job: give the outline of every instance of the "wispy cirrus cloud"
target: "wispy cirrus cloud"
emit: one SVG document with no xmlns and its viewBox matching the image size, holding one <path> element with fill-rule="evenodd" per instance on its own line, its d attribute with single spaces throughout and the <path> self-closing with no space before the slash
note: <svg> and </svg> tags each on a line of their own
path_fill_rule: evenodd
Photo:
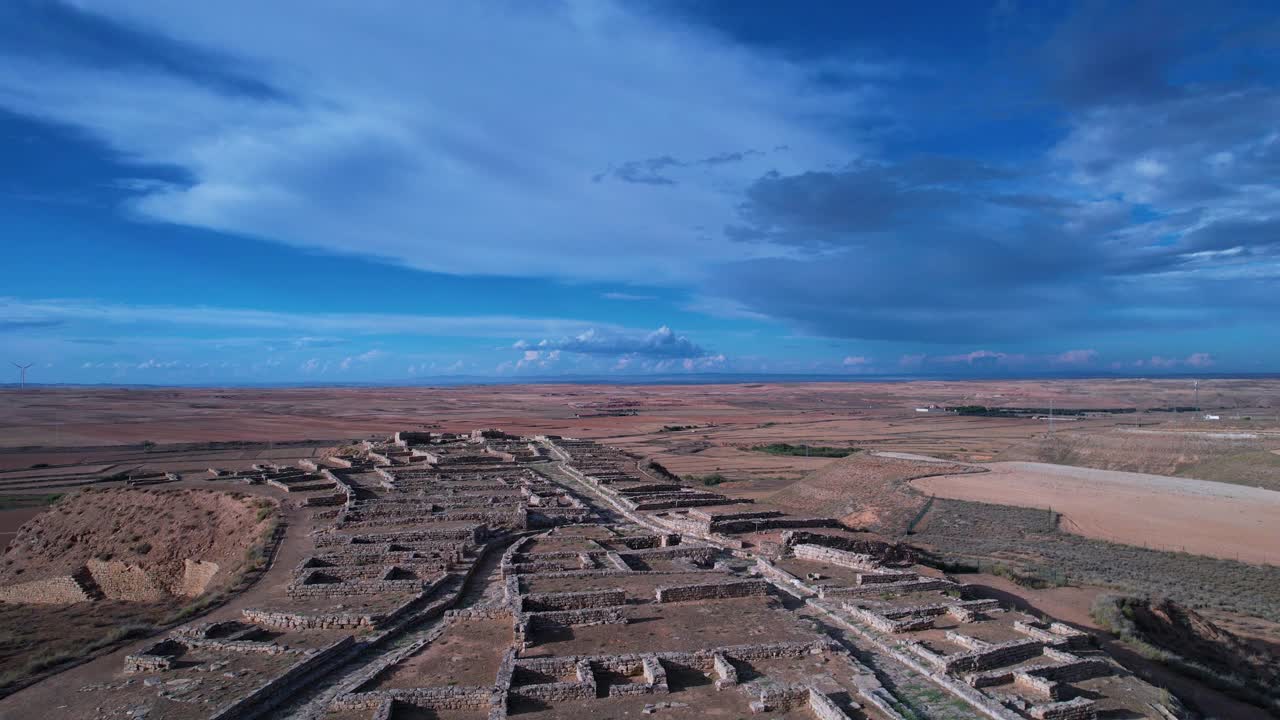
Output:
<svg viewBox="0 0 1280 720">
<path fill-rule="evenodd" d="M 62 5 L 59 18 L 17 15 L 12 26 L 85 25 L 147 51 L 140 62 L 119 51 L 104 59 L 53 43 L 0 45 L 0 107 L 79 129 L 130 161 L 178 169 L 186 181 L 131 178 L 131 210 L 142 218 L 233 233 L 298 246 L 368 256 L 431 271 L 586 279 L 695 279 L 703 264 L 736 252 L 729 240 L 707 230 L 732 220 L 741 188 L 767 169 L 756 149 L 788 145 L 787 153 L 771 153 L 770 164 L 791 170 L 855 152 L 858 145 L 821 120 L 834 106 L 856 113 L 859 92 L 826 84 L 814 69 L 752 52 L 714 32 L 697 30 L 662 14 L 607 0 L 510 7 L 482 2 L 447 8 L 429 3 L 399 3 L 394 12 L 371 13 L 357 5 L 296 3 L 141 4 L 124 0 L 107 0 L 82 8 Z M 607 173 L 623 182 L 592 182 L 620 153 L 633 156 Z M 478 61 L 478 47 L 503 47 L 503 53 Z M 679 193 L 668 193 L 674 182 L 663 173 L 680 170 Z M 338 59 L 329 48 L 351 48 Z"/>
<path fill-rule="evenodd" d="M 300 332 L 318 333 L 294 339 L 298 347 L 315 347 L 345 344 L 341 339 L 319 334 L 343 333 L 360 335 L 385 334 L 470 337 L 511 337 L 533 333 L 546 334 L 577 333 L 591 331 L 625 332 L 625 327 L 575 319 L 488 315 L 477 316 L 364 313 L 299 313 L 223 307 L 146 305 L 102 303 L 82 300 L 30 300 L 0 297 L 0 325 L 15 320 L 49 327 L 74 323 L 98 325 L 147 325 L 194 328 L 220 328 L 264 331 L 273 330 L 294 335 Z"/>
</svg>

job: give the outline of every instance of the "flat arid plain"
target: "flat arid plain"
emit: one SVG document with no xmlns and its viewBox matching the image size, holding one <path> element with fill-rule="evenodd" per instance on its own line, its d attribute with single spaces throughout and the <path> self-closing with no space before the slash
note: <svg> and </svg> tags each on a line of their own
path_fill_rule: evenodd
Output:
<svg viewBox="0 0 1280 720">
<path fill-rule="evenodd" d="M 35 708 L 60 708 L 61 717 L 287 718 L 656 717 L 993 718 L 1266 717 L 1280 710 L 1280 379 L 1096 380 L 502 386 L 233 389 L 43 387 L 0 391 L 0 684 L 0 717 L 29 717 Z"/>
</svg>

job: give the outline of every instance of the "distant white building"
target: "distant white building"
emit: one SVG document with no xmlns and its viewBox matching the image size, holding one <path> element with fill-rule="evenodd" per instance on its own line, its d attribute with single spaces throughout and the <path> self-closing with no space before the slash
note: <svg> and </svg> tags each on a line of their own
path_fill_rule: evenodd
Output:
<svg viewBox="0 0 1280 720">
<path fill-rule="evenodd" d="M 930 412 L 930 409 L 926 407 L 924 408 L 918 407 L 914 409 L 918 413 L 926 413 Z"/>
<path fill-rule="evenodd" d="M 1204 417 L 1205 420 L 1210 420 L 1215 421 L 1220 420 L 1220 416 L 1218 415 L 1206 414 Z"/>
</svg>

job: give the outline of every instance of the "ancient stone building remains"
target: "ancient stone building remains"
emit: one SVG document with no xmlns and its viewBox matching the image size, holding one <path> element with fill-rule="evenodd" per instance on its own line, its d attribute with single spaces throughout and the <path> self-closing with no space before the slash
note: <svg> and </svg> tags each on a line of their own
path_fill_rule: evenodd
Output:
<svg viewBox="0 0 1280 720">
<path fill-rule="evenodd" d="M 282 492 L 324 524 L 286 581 L 236 622 L 194 623 L 140 644 L 122 668 L 136 678 L 183 678 L 197 666 L 252 670 L 253 683 L 229 680 L 227 699 L 211 717 L 223 719 L 273 716 L 282 706 L 310 698 L 281 716 L 386 719 L 434 714 L 483 718 L 649 714 L 699 718 L 703 708 L 734 718 L 762 712 L 834 720 L 900 720 L 907 706 L 860 657 L 871 657 L 938 689 L 977 718 L 1071 720 L 1125 711 L 1152 718 L 1177 717 L 1178 709 L 1160 706 L 1160 693 L 1131 677 L 1073 628 L 1003 608 L 994 600 L 968 598 L 964 586 L 914 564 L 910 550 L 824 518 L 805 518 L 685 484 L 623 452 L 588 441 L 544 436 L 520 439 L 492 429 L 469 433 L 403 432 L 355 447 L 342 461 L 294 468 L 264 468 L 256 479 Z M 87 591 L 74 581 L 51 583 L 43 592 L 72 602 Z"/>
</svg>

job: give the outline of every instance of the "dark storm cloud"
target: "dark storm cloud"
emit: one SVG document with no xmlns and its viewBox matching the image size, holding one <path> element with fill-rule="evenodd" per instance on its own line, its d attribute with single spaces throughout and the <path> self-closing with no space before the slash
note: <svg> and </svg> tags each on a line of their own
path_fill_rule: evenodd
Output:
<svg viewBox="0 0 1280 720">
<path fill-rule="evenodd" d="M 1145 102 L 1175 97 L 1182 92 L 1169 81 L 1169 73 L 1178 60 L 1185 55 L 1189 38 L 1187 13 L 1164 3 L 1147 3 L 1094 3 L 1083 7 L 1059 27 L 1044 48 L 1043 57 L 1049 69 L 1052 87 L 1065 102 L 1074 105 Z"/>
<path fill-rule="evenodd" d="M 787 176 L 776 173 L 765 175 L 750 186 L 740 210 L 746 225 L 732 229 L 737 238 L 768 237 L 785 244 L 814 245 L 849 240 L 849 234 L 882 232 L 906 225 L 927 222 L 935 223 L 942 216 L 969 206 L 973 200 L 957 189 L 1015 177 L 1012 172 L 965 158 L 922 155 L 894 165 L 874 164 L 857 164 L 839 171 L 813 171 Z"/>
<path fill-rule="evenodd" d="M 1015 171 L 961 155 L 908 157 L 855 164 L 840 170 L 764 175 L 749 187 L 728 237 L 739 242 L 791 248 L 788 258 L 763 258 L 725 264 L 711 278 L 712 291 L 754 311 L 827 336 L 942 343 L 1026 341 L 1048 334 L 1215 328 L 1250 322 L 1273 323 L 1280 306 L 1280 213 L 1276 212 L 1280 173 L 1280 90 L 1261 79 L 1244 85 L 1237 75 L 1203 62 L 1206 51 L 1224 42 L 1214 30 L 1216 20 L 1160 5 L 1088 6 L 1054 30 L 1040 53 L 1050 70 L 1049 92 L 1065 108 L 1064 134 L 1045 154 Z M 1187 73 L 1206 80 L 1187 83 Z"/>
<path fill-rule="evenodd" d="M 768 241 L 797 248 L 798 258 L 760 259 L 723 266 L 713 279 L 714 292 L 730 297 L 752 310 L 802 326 L 810 332 L 839 337 L 951 343 L 1017 341 L 1052 333 L 1210 326 L 1230 321 L 1237 303 L 1247 316 L 1278 305 L 1275 299 L 1255 305 L 1262 280 L 1255 277 L 1226 282 L 1195 276 L 1175 282 L 1161 276 L 1171 272 L 1226 269 L 1241 258 L 1205 256 L 1204 252 L 1244 246 L 1265 254 L 1275 249 L 1277 223 L 1206 222 L 1203 213 L 1192 211 L 1135 224 L 1130 204 L 1114 200 L 1081 201 L 1040 193 L 987 193 L 983 181 L 1010 180 L 1011 174 L 971 167 L 972 182 L 954 183 L 961 175 L 905 170 L 916 163 L 909 161 L 900 166 L 763 177 L 749 190 L 741 213 L 745 222 L 729 231 L 729 236 L 742 242 Z M 1212 287 L 1217 301 L 1206 303 L 1201 295 Z"/>
</svg>

